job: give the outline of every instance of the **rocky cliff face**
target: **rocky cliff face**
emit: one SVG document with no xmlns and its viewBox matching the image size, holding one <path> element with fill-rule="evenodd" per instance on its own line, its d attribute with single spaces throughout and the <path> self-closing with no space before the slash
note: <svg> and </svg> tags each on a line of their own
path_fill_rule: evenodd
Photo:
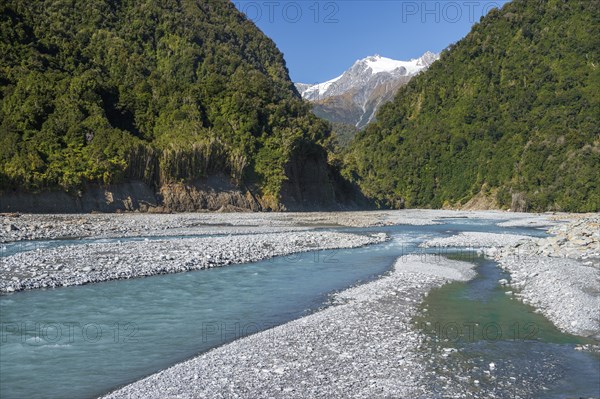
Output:
<svg viewBox="0 0 600 399">
<path fill-rule="evenodd" d="M 357 187 L 349 183 L 340 175 L 338 171 L 327 163 L 327 153 L 322 147 L 308 144 L 308 148 L 303 148 L 286 167 L 286 173 L 290 179 L 283 184 L 281 201 L 284 210 L 297 211 L 306 210 L 310 211 L 325 210 L 335 210 L 356 209 L 370 207 L 369 203 Z"/>
<path fill-rule="evenodd" d="M 36 193 L 21 191 L 6 191 L 0 192 L 0 212 L 54 213 L 107 212 L 132 211 L 138 210 L 147 211 L 162 211 L 161 204 L 152 187 L 141 181 L 133 181 L 127 183 L 104 186 L 94 185 L 87 185 L 84 190 L 74 193 L 67 193 L 63 191 L 55 191 Z"/>
<path fill-rule="evenodd" d="M 355 186 L 348 183 L 327 162 L 327 154 L 323 148 L 315 145 L 307 151 L 303 151 L 292 158 L 286 167 L 287 180 L 282 187 L 281 198 L 276 200 L 267 196 L 261 196 L 248 186 L 235 184 L 228 176 L 221 174 L 213 175 L 187 182 L 164 182 L 158 185 L 140 180 L 133 180 L 126 183 L 106 185 L 89 184 L 81 191 L 73 193 L 58 191 L 36 193 L 8 190 L 0 192 L 0 212 L 56 213 L 119 212 L 186 212 L 209 211 L 234 212 L 243 211 L 302 211 L 355 209 L 368 207 L 369 203 Z"/>
<path fill-rule="evenodd" d="M 262 210 L 262 206 L 250 191 L 241 189 L 232 184 L 225 176 L 212 176 L 206 179 L 200 179 L 188 184 L 178 183 L 162 185 L 159 191 L 158 196 L 165 211 L 180 212 L 192 212 L 204 210 L 215 211 L 258 211 Z"/>
</svg>

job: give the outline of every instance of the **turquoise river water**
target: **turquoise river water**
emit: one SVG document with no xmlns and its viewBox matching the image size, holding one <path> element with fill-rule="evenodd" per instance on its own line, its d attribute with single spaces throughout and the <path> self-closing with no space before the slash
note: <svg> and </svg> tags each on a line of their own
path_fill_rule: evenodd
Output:
<svg viewBox="0 0 600 399">
<path fill-rule="evenodd" d="M 506 232 L 543 236 L 541 229 L 501 228 L 488 220 L 444 219 L 441 224 L 429 226 L 400 226 L 342 230 L 364 233 L 385 231 L 393 238 L 389 242 L 364 248 L 312 252 L 267 260 L 254 263 L 192 272 L 45 290 L 22 292 L 0 297 L 0 398 L 88 398 L 95 397 L 210 349 L 242 337 L 306 315 L 327 305 L 330 293 L 385 275 L 398 256 L 419 251 L 418 244 L 428 238 L 450 235 L 463 231 Z M 531 355 L 531 348 L 561 354 L 558 364 L 562 374 L 552 374 L 545 383 L 554 397 L 579 392 L 586 396 L 600 396 L 600 382 L 593 377 L 600 374 L 600 361 L 597 356 L 573 350 L 580 339 L 560 333 L 540 315 L 504 294 L 496 281 L 504 276 L 502 271 L 490 262 L 472 256 L 469 260 L 479 263 L 479 277 L 472 282 L 449 285 L 432 293 L 426 304 L 428 315 L 419 324 L 465 320 L 475 314 L 479 321 L 493 320 L 503 325 L 511 322 L 532 323 L 541 331 L 518 340 L 455 340 L 467 358 L 464 363 L 510 357 L 511 363 L 527 362 L 532 370 L 521 370 L 522 374 L 539 372 L 548 357 Z M 77 244 L 88 240 L 38 241 L 37 248 Z M 3 256 L 32 248 L 12 244 L 3 249 Z M 469 350 L 478 353 L 469 357 Z"/>
</svg>

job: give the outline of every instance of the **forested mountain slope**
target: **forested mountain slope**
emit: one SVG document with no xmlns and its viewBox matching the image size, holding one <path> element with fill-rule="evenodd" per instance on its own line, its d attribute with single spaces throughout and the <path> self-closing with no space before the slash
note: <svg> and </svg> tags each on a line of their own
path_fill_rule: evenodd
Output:
<svg viewBox="0 0 600 399">
<path fill-rule="evenodd" d="M 466 37 L 442 53 L 441 59 L 399 91 L 394 101 L 383 107 L 377 115 L 377 121 L 358 136 L 347 153 L 345 174 L 359 183 L 363 192 L 383 205 L 398 207 L 435 207 L 463 205 L 475 197 L 491 206 L 528 210 L 600 211 L 600 1 L 594 0 L 515 0 L 499 10 L 494 9 L 476 25 Z"/>
<path fill-rule="evenodd" d="M 321 184 L 331 182 L 322 145 L 330 133 L 327 124 L 312 115 L 308 105 L 303 103 L 290 80 L 282 55 L 272 42 L 226 0 L 122 0 L 51 0 L 5 0 L 0 6 L 0 189 L 38 192 L 51 189 L 79 193 L 90 183 L 103 184 L 142 180 L 158 189 L 166 184 L 186 182 L 216 174 L 227 176 L 236 186 L 250 189 L 269 207 L 276 208 L 283 192 L 302 195 L 304 189 L 303 162 L 312 160 L 311 168 L 321 169 Z"/>
</svg>

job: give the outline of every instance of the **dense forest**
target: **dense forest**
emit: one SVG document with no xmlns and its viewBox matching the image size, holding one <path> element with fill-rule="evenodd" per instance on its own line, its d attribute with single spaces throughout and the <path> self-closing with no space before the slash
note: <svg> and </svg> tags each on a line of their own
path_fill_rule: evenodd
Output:
<svg viewBox="0 0 600 399">
<path fill-rule="evenodd" d="M 477 24 L 466 37 L 443 52 L 441 59 L 399 91 L 394 101 L 383 107 L 377 115 L 377 121 L 358 135 L 345 155 L 345 175 L 358 183 L 365 194 L 374 199 L 382 206 L 403 207 L 426 207 L 461 206 L 474 197 L 484 197 L 491 206 L 533 211 L 555 210 L 600 212 L 600 2 L 596 0 L 515 0 L 502 8 L 493 10 Z"/>
<path fill-rule="evenodd" d="M 88 183 L 105 184 L 141 179 L 155 187 L 223 173 L 240 186 L 253 188 L 262 196 L 276 203 L 290 174 L 292 160 L 329 154 L 330 164 L 344 168 L 344 176 L 359 185 L 364 193 L 383 207 L 428 207 L 461 206 L 474 198 L 484 198 L 488 206 L 524 210 L 600 211 L 600 0 L 516 0 L 486 15 L 464 39 L 444 50 L 441 59 L 399 91 L 395 99 L 380 110 L 377 120 L 345 147 L 355 132 L 336 125 L 340 137 L 330 136 L 330 125 L 314 116 L 291 84 L 283 57 L 272 42 L 226 0 L 143 0 L 139 1 L 9 0 L 0 3 L 0 190 L 16 189 L 34 192 L 59 189 L 78 194 Z"/>
<path fill-rule="evenodd" d="M 255 186 L 261 194 L 277 198 L 286 175 L 285 166 L 298 152 L 318 150 L 329 139 L 329 125 L 311 114 L 309 105 L 303 102 L 290 81 L 283 57 L 274 44 L 226 0 L 85 0 L 2 0 L 0 11 L 0 189 L 17 188 L 30 191 L 57 189 L 76 192 L 89 182 L 103 184 L 139 179 L 155 184 L 183 181 L 217 173 L 224 173 L 240 184 Z"/>
</svg>

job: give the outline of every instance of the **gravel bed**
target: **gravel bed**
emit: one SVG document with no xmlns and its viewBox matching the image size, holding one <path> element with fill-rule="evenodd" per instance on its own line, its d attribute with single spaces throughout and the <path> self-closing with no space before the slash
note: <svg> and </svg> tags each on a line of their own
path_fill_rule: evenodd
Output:
<svg viewBox="0 0 600 399">
<path fill-rule="evenodd" d="M 381 242 L 387 239 L 385 234 L 374 234 L 369 236 L 334 232 L 298 232 L 286 233 L 251 235 L 236 235 L 220 237 L 211 237 L 112 243 L 99 243 L 68 246 L 23 252 L 0 258 L 0 294 L 29 289 L 79 285 L 110 280 L 130 278 L 203 269 L 222 266 L 235 263 L 247 263 L 271 257 L 306 251 L 340 248 L 351 248 Z"/>
<path fill-rule="evenodd" d="M 298 226 L 284 220 L 277 220 L 270 216 L 266 217 L 262 214 L 245 213 L 239 214 L 200 213 L 190 214 L 147 214 L 127 213 L 125 214 L 80 214 L 72 215 L 64 214 L 42 215 L 27 214 L 19 215 L 4 215 L 0 228 L 0 242 L 9 242 L 27 240 L 45 240 L 65 238 L 78 238 L 82 237 L 105 238 L 153 236 L 236 234 L 286 232 L 308 230 L 309 226 Z"/>
<path fill-rule="evenodd" d="M 344 291 L 334 296 L 335 305 L 311 315 L 225 345 L 126 386 L 106 396 L 106 398 L 162 398 L 166 397 L 189 398 L 264 398 L 275 397 L 298 398 L 338 398 L 429 397 L 426 379 L 425 353 L 421 350 L 426 337 L 412 328 L 411 320 L 418 310 L 418 305 L 430 289 L 448 282 L 450 277 L 465 280 L 473 277 L 472 264 L 447 260 L 432 264 L 415 255 L 409 255 L 398 259 L 392 272 L 379 280 Z"/>
<path fill-rule="evenodd" d="M 549 220 L 546 218 L 541 218 L 538 216 L 534 216 L 536 217 L 531 217 L 519 218 L 508 220 L 503 222 L 497 223 L 498 226 L 503 227 L 523 227 L 540 228 L 547 227 L 551 226 L 557 222 L 554 220 Z"/>
<path fill-rule="evenodd" d="M 447 237 L 434 238 L 423 243 L 420 247 L 467 247 L 476 248 L 493 247 L 511 245 L 515 244 L 524 240 L 528 240 L 532 239 L 531 237 L 522 235 L 474 232 L 461 232 L 459 234 Z"/>
<path fill-rule="evenodd" d="M 333 295 L 332 306 L 311 315 L 222 346 L 124 387 L 106 396 L 112 398 L 228 398 L 237 397 L 336 398 L 409 397 L 420 398 L 441 397 L 431 384 L 432 365 L 442 363 L 451 352 L 451 347 L 432 352 L 428 338 L 411 324 L 420 304 L 431 289 L 454 280 L 466 281 L 476 276 L 472 264 L 427 254 L 402 256 L 389 274 L 373 282 Z M 501 212 L 424 211 L 408 210 L 346 213 L 198 214 L 152 215 L 148 214 L 94 215 L 0 215 L 0 242 L 71 237 L 118 237 L 208 234 L 233 234 L 229 236 L 86 244 L 20 253 L 0 259 L 0 293 L 36 288 L 53 287 L 186 271 L 254 261 L 274 256 L 313 250 L 355 247 L 385 241 L 385 234 L 367 236 L 313 230 L 318 227 L 344 226 L 363 227 L 402 224 L 435 224 L 437 219 L 458 217 L 508 220 L 502 226 L 538 227 L 562 223 L 569 215 L 532 215 Z M 517 235 L 468 232 L 427 242 L 424 246 L 482 248 L 512 275 L 510 282 L 518 298 L 535 306 L 563 331 L 599 338 L 600 255 L 598 218 L 593 216 L 553 227 L 554 238 L 540 239 Z M 459 382 L 446 391 L 461 393 L 451 397 L 485 397 L 470 394 L 481 389 L 474 377 L 465 372 L 458 377 Z"/>
<path fill-rule="evenodd" d="M 536 307 L 561 330 L 575 335 L 595 337 L 600 340 L 600 216 L 596 215 L 580 219 L 564 225 L 553 227 L 550 231 L 554 236 L 543 239 L 534 239 L 500 248 L 488 248 L 487 254 L 494 257 L 502 267 L 511 273 L 511 286 L 515 288 L 516 294 L 521 300 Z"/>
<path fill-rule="evenodd" d="M 518 298 L 538 309 L 561 330 L 576 335 L 594 337 L 600 340 L 600 269 L 584 265 L 579 261 L 570 259 L 546 258 L 535 256 L 521 256 L 513 258 L 502 257 L 498 259 L 501 266 L 511 273 L 511 282 L 509 286 L 513 288 Z"/>
<path fill-rule="evenodd" d="M 92 237 L 96 238 L 209 234 L 234 234 L 263 233 L 305 230 L 310 228 L 343 226 L 350 227 L 366 227 L 403 224 L 408 225 L 426 225 L 437 224 L 436 219 L 450 218 L 521 219 L 528 215 L 497 211 L 476 212 L 440 210 L 401 210 L 399 211 L 384 211 L 308 213 L 198 213 L 176 214 L 145 214 L 135 213 L 113 214 L 6 214 L 0 215 L 0 243 L 24 240 L 44 240 L 62 238 Z M 550 215 L 545 215 L 542 219 L 548 219 Z"/>
</svg>

